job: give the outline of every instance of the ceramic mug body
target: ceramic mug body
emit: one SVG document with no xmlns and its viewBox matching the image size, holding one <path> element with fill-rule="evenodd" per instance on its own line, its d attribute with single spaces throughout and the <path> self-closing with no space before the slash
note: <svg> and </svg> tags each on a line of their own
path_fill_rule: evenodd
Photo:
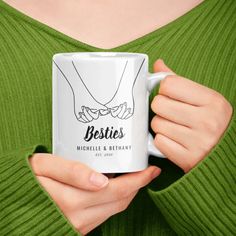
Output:
<svg viewBox="0 0 236 236">
<path fill-rule="evenodd" d="M 148 55 L 138 53 L 106 52 L 82 52 L 80 53 L 62 53 L 53 55 L 53 153 L 67 159 L 79 161 L 102 173 L 115 173 L 139 171 L 145 169 L 148 165 L 148 143 L 149 139 L 148 126 L 149 96 L 148 79 L 151 75 L 148 71 Z"/>
</svg>

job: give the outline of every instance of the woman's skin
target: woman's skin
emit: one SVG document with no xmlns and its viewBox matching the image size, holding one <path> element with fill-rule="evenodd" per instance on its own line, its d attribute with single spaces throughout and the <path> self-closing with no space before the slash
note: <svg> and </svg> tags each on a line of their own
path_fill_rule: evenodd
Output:
<svg viewBox="0 0 236 236">
<path fill-rule="evenodd" d="M 115 47 L 133 40 L 167 24 L 190 10 L 203 1 L 204 0 L 118 0 L 120 1 L 112 0 L 66 0 L 43 0 L 39 1 L 35 0 L 3 0 L 7 3 L 35 19 L 58 30 L 75 39 L 100 48 L 109 49 Z"/>
<path fill-rule="evenodd" d="M 99 48 L 109 49 L 131 41 L 167 24 L 198 5 L 203 0 L 151 0 L 147 1 L 141 0 L 100 1 L 88 0 L 70 0 L 66 1 L 60 0 L 55 1 L 49 0 L 40 1 L 32 0 L 4 0 L 10 5 L 30 16 L 78 40 Z M 152 128 L 156 134 L 155 144 L 166 157 L 171 161 L 187 172 L 199 163 L 211 150 L 218 141 L 227 127 L 232 115 L 232 108 L 229 102 L 220 94 L 213 90 L 177 75 L 171 75 L 161 82 L 159 93 L 152 102 L 151 107 L 156 114 L 151 123 Z M 38 154 L 32 156 L 29 160 L 36 177 L 69 220 L 80 233 L 86 234 L 99 225 L 111 216 L 123 210 L 127 207 L 139 190 L 160 174 L 160 169 L 152 165 L 143 171 L 132 173 L 109 179 L 104 175 L 97 173 L 81 163 L 67 160 L 48 154 Z M 162 60 L 157 60 L 154 65 L 154 71 L 171 71 Z"/>
<path fill-rule="evenodd" d="M 152 100 L 151 107 L 156 116 L 152 119 L 151 126 L 153 130 L 156 134 L 155 139 L 155 143 L 159 150 L 166 155 L 168 159 L 187 172 L 189 171 L 206 156 L 217 143 L 229 124 L 232 114 L 232 106 L 221 94 L 209 88 L 177 75 L 172 75 L 161 81 L 159 92 L 159 94 Z M 166 66 L 162 60 L 157 60 L 154 65 L 154 71 L 157 72 L 163 71 L 168 72 L 174 72 Z"/>
<path fill-rule="evenodd" d="M 143 171 L 127 174 L 114 178 L 109 179 L 102 174 L 98 173 L 79 162 L 66 160 L 49 154 L 38 153 L 33 155 L 29 160 L 33 170 L 37 178 L 41 184 L 46 190 L 75 228 L 82 234 L 86 234 L 106 220 L 111 216 L 126 209 L 140 188 L 144 187 L 156 177 L 159 175 L 161 170 L 157 167 L 151 166 Z"/>
</svg>

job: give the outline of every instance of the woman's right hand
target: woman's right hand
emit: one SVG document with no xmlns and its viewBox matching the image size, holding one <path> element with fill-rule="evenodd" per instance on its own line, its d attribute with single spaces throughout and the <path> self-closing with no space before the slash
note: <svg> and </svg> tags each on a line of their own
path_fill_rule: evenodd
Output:
<svg viewBox="0 0 236 236">
<path fill-rule="evenodd" d="M 80 162 L 68 160 L 50 154 L 36 153 L 29 160 L 33 170 L 38 180 L 56 203 L 65 215 L 77 230 L 84 235 L 91 231 L 111 216 L 126 209 L 129 204 L 139 190 L 150 182 L 160 174 L 160 169 L 154 166 L 151 166 L 142 171 L 122 175 L 118 177 L 109 179 L 104 175 L 93 170 Z"/>
</svg>

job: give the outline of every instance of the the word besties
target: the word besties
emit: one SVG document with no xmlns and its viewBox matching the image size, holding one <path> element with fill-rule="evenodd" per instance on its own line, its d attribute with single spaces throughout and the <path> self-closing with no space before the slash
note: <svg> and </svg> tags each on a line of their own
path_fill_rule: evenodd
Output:
<svg viewBox="0 0 236 236">
<path fill-rule="evenodd" d="M 86 132 L 85 137 L 84 135 L 84 140 L 87 142 L 91 141 L 93 139 L 122 139 L 125 135 L 122 127 L 118 129 L 114 129 L 113 125 L 112 127 L 101 128 L 98 130 L 93 126 L 88 126 Z"/>
</svg>

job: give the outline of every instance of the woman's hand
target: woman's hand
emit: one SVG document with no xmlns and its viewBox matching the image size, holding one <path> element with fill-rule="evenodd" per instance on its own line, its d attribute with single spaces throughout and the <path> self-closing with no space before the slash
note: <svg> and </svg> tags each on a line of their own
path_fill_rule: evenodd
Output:
<svg viewBox="0 0 236 236">
<path fill-rule="evenodd" d="M 229 102 L 219 93 L 211 89 L 192 81 L 177 75 L 169 76 L 161 82 L 159 92 L 152 102 L 151 107 L 156 114 L 151 123 L 151 127 L 156 134 L 155 139 L 155 143 L 158 148 L 167 158 L 187 172 L 191 169 L 206 156 L 217 143 L 229 124 L 232 114 L 232 108 Z M 162 60 L 157 60 L 154 65 L 154 72 L 165 71 L 171 71 L 164 63 Z"/>
<path fill-rule="evenodd" d="M 136 194 L 138 190 L 146 185 L 160 174 L 160 169 L 153 166 L 148 167 L 146 170 L 134 173 L 126 174 L 113 179 L 109 179 L 104 175 L 96 172 L 85 165 L 79 162 L 67 160 L 48 154 L 36 153 L 29 160 L 33 170 L 35 172 L 36 176 L 39 181 L 69 220 L 80 233 L 86 234 L 102 223 L 111 216 L 126 209 L 129 204 Z"/>
</svg>

